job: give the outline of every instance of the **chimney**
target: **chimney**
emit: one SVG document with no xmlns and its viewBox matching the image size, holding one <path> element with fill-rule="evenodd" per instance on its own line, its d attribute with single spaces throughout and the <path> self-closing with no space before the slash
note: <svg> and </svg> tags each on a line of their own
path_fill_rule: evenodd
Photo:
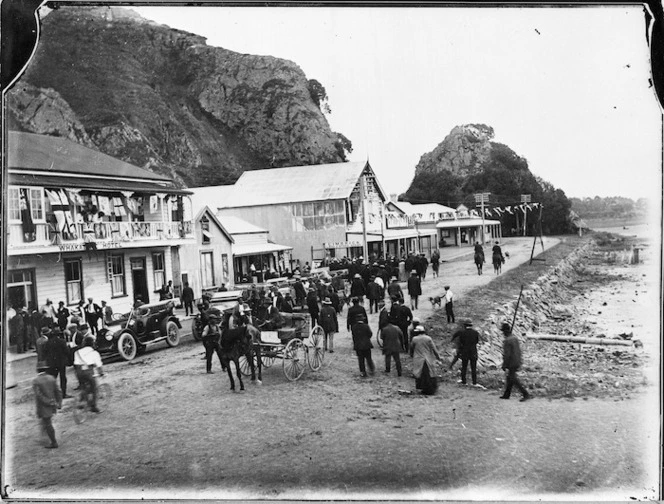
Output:
<svg viewBox="0 0 664 504">
<path fill-rule="evenodd" d="M 398 194 L 394 193 L 390 194 L 390 202 L 397 202 Z"/>
</svg>

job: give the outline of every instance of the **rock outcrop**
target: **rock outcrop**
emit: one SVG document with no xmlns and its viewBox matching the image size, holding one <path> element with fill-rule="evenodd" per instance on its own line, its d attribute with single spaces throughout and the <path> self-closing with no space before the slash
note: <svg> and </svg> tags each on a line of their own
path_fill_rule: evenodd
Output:
<svg viewBox="0 0 664 504">
<path fill-rule="evenodd" d="M 489 158 L 492 146 L 491 141 L 495 135 L 492 127 L 481 124 L 468 124 L 454 127 L 441 143 L 432 151 L 423 155 L 417 165 L 415 174 L 426 172 L 439 173 L 445 169 L 455 175 L 467 176 L 478 173 Z"/>
<path fill-rule="evenodd" d="M 35 132 L 64 136 L 83 143 L 90 142 L 102 152 L 177 179 L 181 184 L 190 186 L 233 183 L 245 169 L 338 162 L 345 161 L 344 150 L 337 133 L 332 132 L 324 115 L 309 93 L 307 76 L 295 63 L 274 57 L 248 55 L 206 45 L 206 38 L 147 21 L 130 10 L 112 7 L 82 7 L 63 5 L 43 19 L 41 37 L 35 56 L 22 80 L 8 95 L 10 127 Z"/>
</svg>

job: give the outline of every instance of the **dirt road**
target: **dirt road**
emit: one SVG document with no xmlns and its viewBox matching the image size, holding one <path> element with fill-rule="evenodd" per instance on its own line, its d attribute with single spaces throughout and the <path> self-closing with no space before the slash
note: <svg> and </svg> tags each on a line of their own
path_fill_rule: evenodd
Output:
<svg viewBox="0 0 664 504">
<path fill-rule="evenodd" d="M 656 498 L 656 454 L 650 449 L 657 440 L 657 424 L 645 425 L 643 418 L 657 418 L 658 402 L 652 400 L 652 386 L 628 400 L 566 400 L 498 401 L 498 390 L 481 390 L 443 382 L 437 396 L 403 395 L 398 390 L 414 390 L 414 381 L 406 370 L 402 378 L 382 373 L 382 357 L 376 348 L 373 353 L 378 372 L 368 379 L 360 378 L 349 334 L 343 330 L 335 340 L 335 353 L 326 355 L 323 367 L 318 373 L 307 370 L 298 382 L 286 381 L 278 361 L 263 373 L 263 385 L 245 383 L 247 391 L 232 393 L 225 373 L 205 374 L 200 344 L 186 343 L 175 349 L 155 348 L 132 362 L 108 365 L 109 380 L 114 390 L 114 402 L 106 411 L 82 425 L 75 425 L 68 402 L 54 420 L 61 446 L 58 450 L 44 450 L 45 439 L 39 437 L 31 392 L 20 387 L 7 391 L 6 427 L 6 487 L 10 497 L 109 498 L 334 498 L 485 499 L 586 498 L 637 499 Z M 479 277 L 469 257 L 442 264 L 440 280 L 426 279 L 418 316 L 424 320 L 431 309 L 427 297 L 449 283 L 459 297 L 494 278 L 492 270 Z M 529 259 L 533 239 L 508 241 L 504 247 L 510 254 L 504 272 Z M 369 321 L 373 329 L 378 324 L 373 314 Z M 544 241 L 546 249 L 554 244 L 551 239 Z M 411 359 L 404 358 L 407 371 Z"/>
</svg>

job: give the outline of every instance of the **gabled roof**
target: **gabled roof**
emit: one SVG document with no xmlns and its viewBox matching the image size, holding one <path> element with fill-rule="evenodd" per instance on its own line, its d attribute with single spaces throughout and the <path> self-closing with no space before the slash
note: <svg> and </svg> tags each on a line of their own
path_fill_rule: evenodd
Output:
<svg viewBox="0 0 664 504">
<path fill-rule="evenodd" d="M 108 177 L 113 179 L 124 178 L 140 179 L 146 181 L 172 184 L 171 179 L 117 159 L 64 138 L 23 132 L 12 131 L 8 132 L 8 168 L 10 172 L 14 170 L 42 172 L 47 175 L 62 175 L 67 174 Z"/>
<path fill-rule="evenodd" d="M 227 215 L 218 216 L 217 217 L 227 231 L 232 235 L 241 234 L 264 233 L 268 233 L 268 230 L 259 227 L 249 222 L 238 217 Z"/>
<path fill-rule="evenodd" d="M 219 220 L 216 215 L 214 211 L 207 206 L 203 206 L 195 215 L 194 222 L 199 222 L 203 215 L 207 214 L 229 240 L 231 243 L 235 243 L 235 241 L 230 233 L 223 225 Z"/>
<path fill-rule="evenodd" d="M 204 206 L 208 206 L 216 212 L 217 209 L 225 206 L 225 202 L 231 197 L 235 190 L 235 185 L 219 185 L 217 186 L 211 186 L 193 187 L 187 188 L 193 193 L 192 200 L 192 205 L 194 209 Z"/>
<path fill-rule="evenodd" d="M 235 184 L 232 193 L 225 201 L 219 200 L 219 208 L 231 208 L 251 206 L 260 206 L 287 203 L 345 199 L 349 196 L 357 184 L 361 174 L 366 167 L 373 172 L 368 162 L 347 162 L 330 164 L 298 166 L 245 171 Z M 385 193 L 376 179 L 376 184 L 385 201 Z"/>
</svg>

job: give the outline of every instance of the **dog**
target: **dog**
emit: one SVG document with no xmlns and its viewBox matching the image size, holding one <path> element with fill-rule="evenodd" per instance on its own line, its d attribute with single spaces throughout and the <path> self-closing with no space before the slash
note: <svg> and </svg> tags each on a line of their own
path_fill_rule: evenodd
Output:
<svg viewBox="0 0 664 504">
<path fill-rule="evenodd" d="M 436 305 L 437 305 L 439 309 L 442 305 L 442 300 L 440 296 L 433 296 L 435 297 L 430 297 L 429 299 L 432 305 L 432 309 L 436 307 Z"/>
</svg>

